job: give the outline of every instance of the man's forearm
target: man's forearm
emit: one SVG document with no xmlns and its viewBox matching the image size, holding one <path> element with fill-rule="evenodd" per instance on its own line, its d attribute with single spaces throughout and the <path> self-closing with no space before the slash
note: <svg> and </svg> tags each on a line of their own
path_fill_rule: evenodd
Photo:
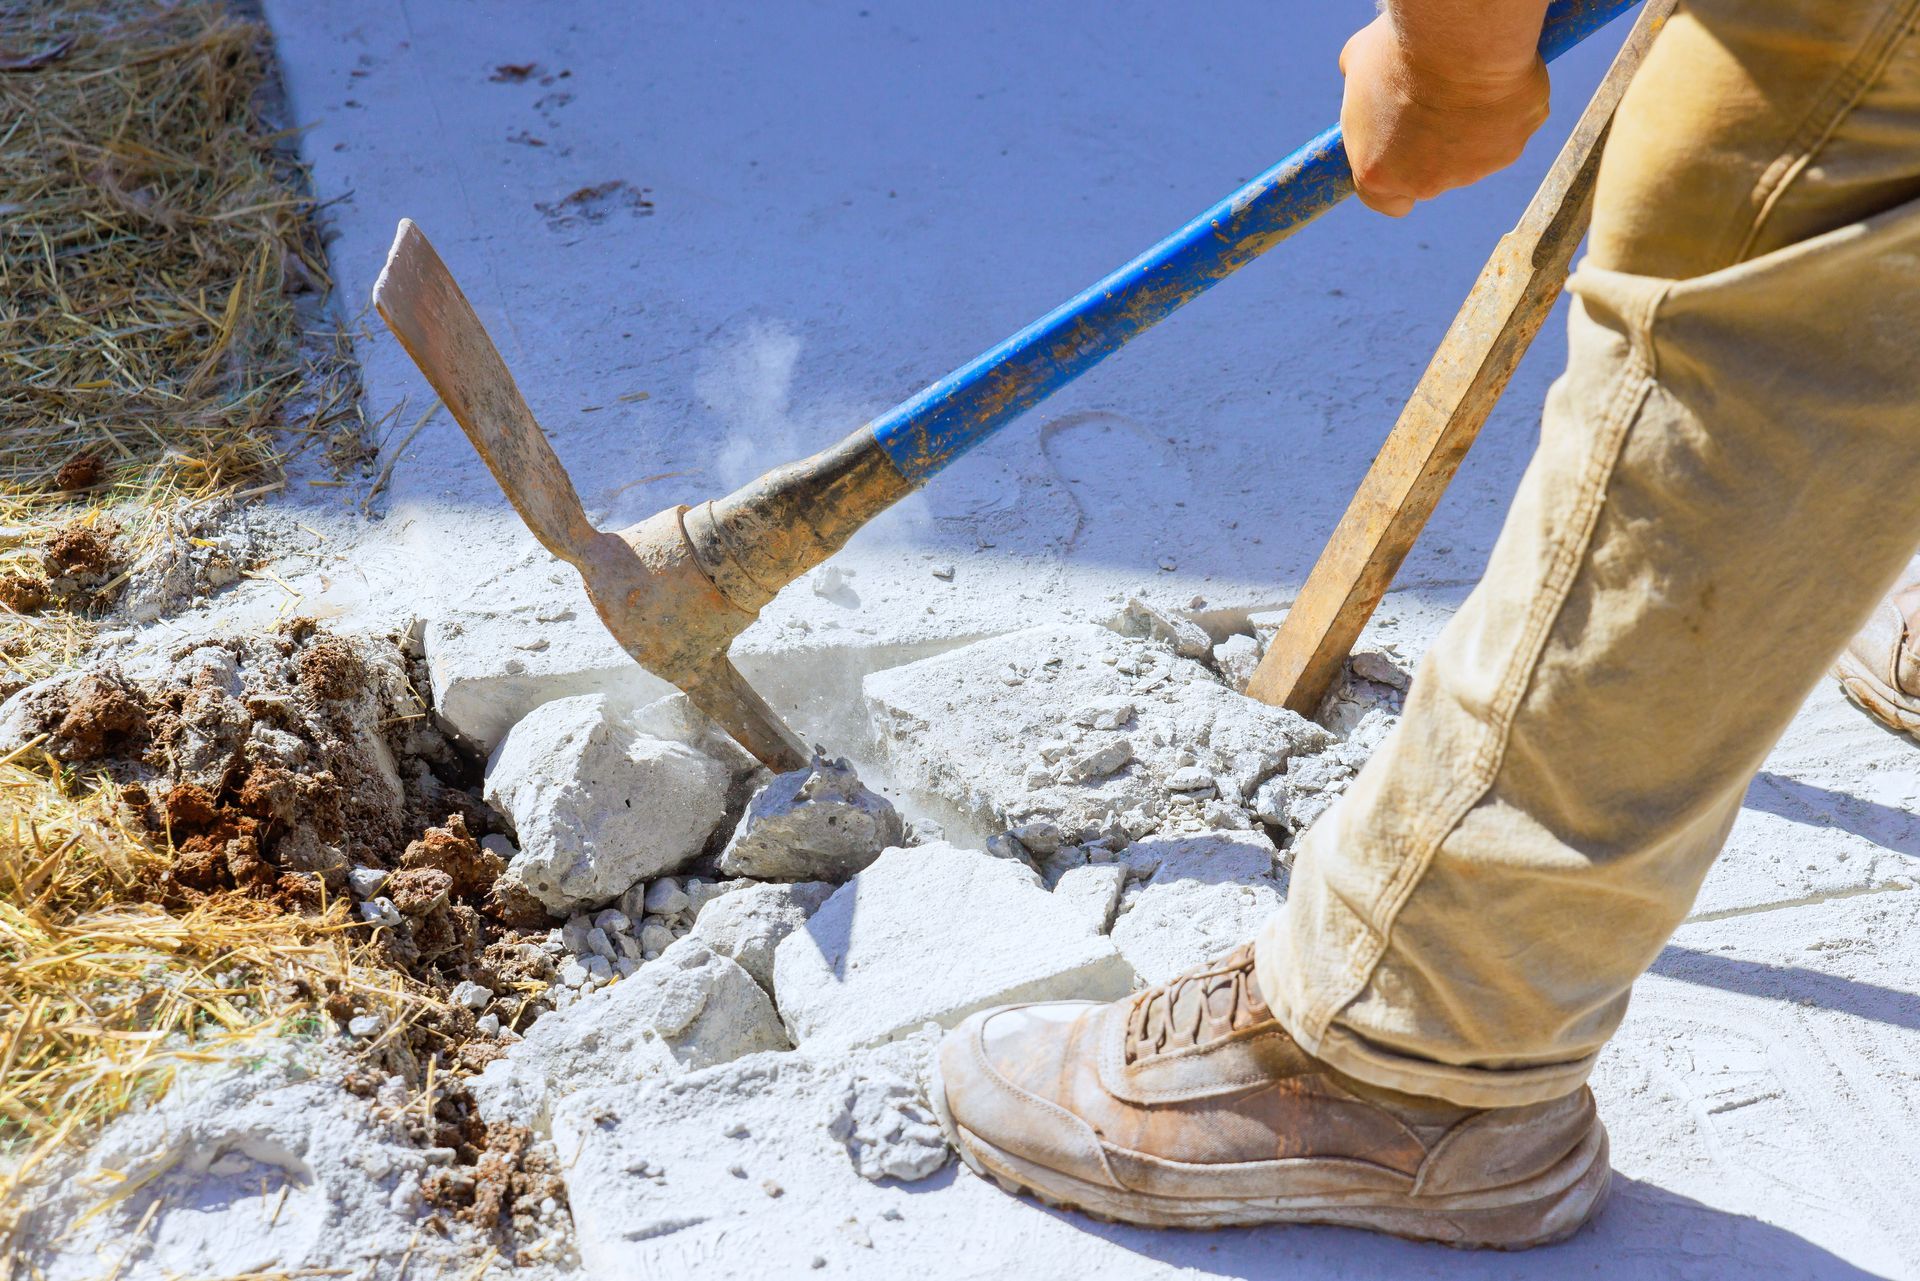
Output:
<svg viewBox="0 0 1920 1281">
<path fill-rule="evenodd" d="M 1548 0 L 1384 0 L 1383 8 L 1402 45 L 1408 63 L 1425 91 L 1444 93 L 1454 89 L 1468 96 L 1480 89 L 1510 86 L 1534 64 Z"/>
</svg>

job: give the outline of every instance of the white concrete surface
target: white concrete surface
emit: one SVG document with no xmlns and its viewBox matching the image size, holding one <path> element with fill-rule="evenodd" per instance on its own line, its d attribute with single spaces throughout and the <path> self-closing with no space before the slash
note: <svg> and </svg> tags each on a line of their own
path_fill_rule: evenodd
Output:
<svg viewBox="0 0 1920 1281">
<path fill-rule="evenodd" d="M 610 525 L 714 494 L 795 453 L 825 444 L 1093 280 L 1332 118 L 1339 44 L 1372 10 L 1365 0 L 1318 5 L 1117 3 L 1094 10 L 851 0 L 656 6 L 407 0 L 389 7 L 267 0 L 320 198 L 329 201 L 334 272 L 351 307 L 363 301 L 399 216 L 418 219 L 466 286 L 599 520 Z M 1595 1081 L 1613 1130 L 1619 1189 L 1597 1226 L 1565 1247 L 1529 1256 L 1466 1256 L 1332 1229 L 1165 1235 L 1103 1226 L 1014 1200 L 954 1169 L 889 1195 L 902 1218 L 868 1223 L 872 1243 L 674 1230 L 631 1249 L 701 1277 L 805 1274 L 815 1252 L 850 1276 L 1858 1278 L 1920 1275 L 1914 1062 L 1920 1062 L 1920 939 L 1910 887 L 1920 855 L 1920 756 L 1912 743 L 1878 732 L 1823 687 L 1770 757 L 1689 925 L 1645 982 Z M 1556 66 L 1556 118 L 1516 170 L 1395 224 L 1345 209 L 1242 273 L 941 477 L 847 549 L 836 584 L 790 589 L 742 641 L 743 666 L 811 734 L 852 752 L 861 675 L 975 636 L 1115 610 L 1130 591 L 1215 621 L 1289 600 L 1485 253 L 1519 208 L 1604 60 L 1592 50 Z M 584 689 L 645 683 L 620 661 L 567 572 L 534 546 L 444 413 L 408 437 L 431 393 L 371 316 L 360 343 L 371 413 L 387 414 L 391 482 L 369 527 L 321 488 L 281 504 L 324 535 L 275 566 L 301 600 L 264 581 L 237 586 L 221 607 L 238 623 L 292 607 L 350 620 L 514 611 L 513 663 Z M 1374 632 L 1414 657 L 1482 566 L 1564 346 L 1552 329 L 1526 364 L 1399 580 Z M 599 223 L 541 211 L 579 188 L 619 179 L 646 195 L 650 212 L 615 199 Z M 523 84 L 490 81 L 495 65 L 535 61 L 542 72 Z M 533 679 L 496 692 L 524 703 L 552 687 Z M 490 680 L 485 645 L 468 679 Z"/>
</svg>

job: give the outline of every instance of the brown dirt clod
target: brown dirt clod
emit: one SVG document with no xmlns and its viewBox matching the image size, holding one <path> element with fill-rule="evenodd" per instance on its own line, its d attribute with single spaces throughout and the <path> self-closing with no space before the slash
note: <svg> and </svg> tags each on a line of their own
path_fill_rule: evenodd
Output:
<svg viewBox="0 0 1920 1281">
<path fill-rule="evenodd" d="M 367 675 L 363 665 L 349 643 L 338 637 L 320 633 L 300 649 L 296 664 L 300 685 L 315 698 L 326 701 L 336 701 L 351 698 L 367 685 Z"/>
<path fill-rule="evenodd" d="M 90 761 L 138 747 L 148 735 L 148 713 L 139 691 L 113 670 L 104 670 L 83 675 L 68 692 L 67 710 L 54 729 L 54 737 L 63 755 L 70 761 Z"/>
<path fill-rule="evenodd" d="M 113 537 L 95 527 L 73 524 L 62 529 L 48 542 L 45 553 L 49 571 L 54 576 L 87 577 L 105 577 L 113 571 L 116 561 Z"/>
<path fill-rule="evenodd" d="M 20 614 L 34 614 L 44 608 L 49 598 L 47 584 L 37 579 L 21 574 L 0 575 L 0 604 Z"/>
<path fill-rule="evenodd" d="M 83 451 L 69 459 L 56 471 L 55 484 L 60 490 L 73 491 L 88 489 L 99 483 L 105 473 L 105 462 L 99 455 L 90 451 Z"/>
<path fill-rule="evenodd" d="M 471 898 L 487 895 L 505 869 L 505 861 L 498 855 L 482 848 L 471 833 L 464 816 L 455 813 L 448 816 L 443 826 L 429 828 L 406 848 L 399 863 L 406 869 L 429 868 L 443 872 L 451 878 L 451 892 L 458 897 Z"/>
</svg>

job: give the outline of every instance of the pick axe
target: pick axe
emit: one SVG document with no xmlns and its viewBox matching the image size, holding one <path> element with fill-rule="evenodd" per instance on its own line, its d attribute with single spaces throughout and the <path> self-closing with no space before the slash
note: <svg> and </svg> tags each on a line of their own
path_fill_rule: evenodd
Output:
<svg viewBox="0 0 1920 1281">
<path fill-rule="evenodd" d="M 549 551 L 577 568 L 604 623 L 635 661 L 676 686 L 757 758 L 776 771 L 798 768 L 807 758 L 801 742 L 732 666 L 728 648 L 780 589 L 839 550 L 858 529 L 962 454 L 1162 319 L 1349 196 L 1354 184 L 1337 125 L 1102 280 L 825 451 L 773 470 L 723 498 L 671 508 L 617 533 L 598 530 L 587 520 L 572 484 L 482 325 L 432 246 L 412 221 L 403 220 L 373 293 L 374 304 L 470 439 L 531 531 Z M 1638 0 L 1555 0 L 1547 15 L 1539 50 L 1551 60 L 1628 9 Z"/>
</svg>

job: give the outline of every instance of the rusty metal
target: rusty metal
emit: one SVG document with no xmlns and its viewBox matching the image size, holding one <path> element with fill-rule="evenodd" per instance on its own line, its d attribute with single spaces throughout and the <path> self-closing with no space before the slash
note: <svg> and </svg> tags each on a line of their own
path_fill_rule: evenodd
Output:
<svg viewBox="0 0 1920 1281">
<path fill-rule="evenodd" d="M 600 618 L 629 654 L 651 671 L 674 684 L 748 750 L 774 770 L 798 769 L 808 759 L 804 746 L 730 664 L 726 650 L 757 614 L 734 605 L 699 565 L 683 524 L 684 507 L 670 509 L 618 533 L 599 531 L 587 520 L 571 481 L 467 300 L 424 235 L 409 221 L 402 221 L 373 295 L 376 307 L 468 436 L 525 523 L 544 547 L 579 571 Z"/>
</svg>

